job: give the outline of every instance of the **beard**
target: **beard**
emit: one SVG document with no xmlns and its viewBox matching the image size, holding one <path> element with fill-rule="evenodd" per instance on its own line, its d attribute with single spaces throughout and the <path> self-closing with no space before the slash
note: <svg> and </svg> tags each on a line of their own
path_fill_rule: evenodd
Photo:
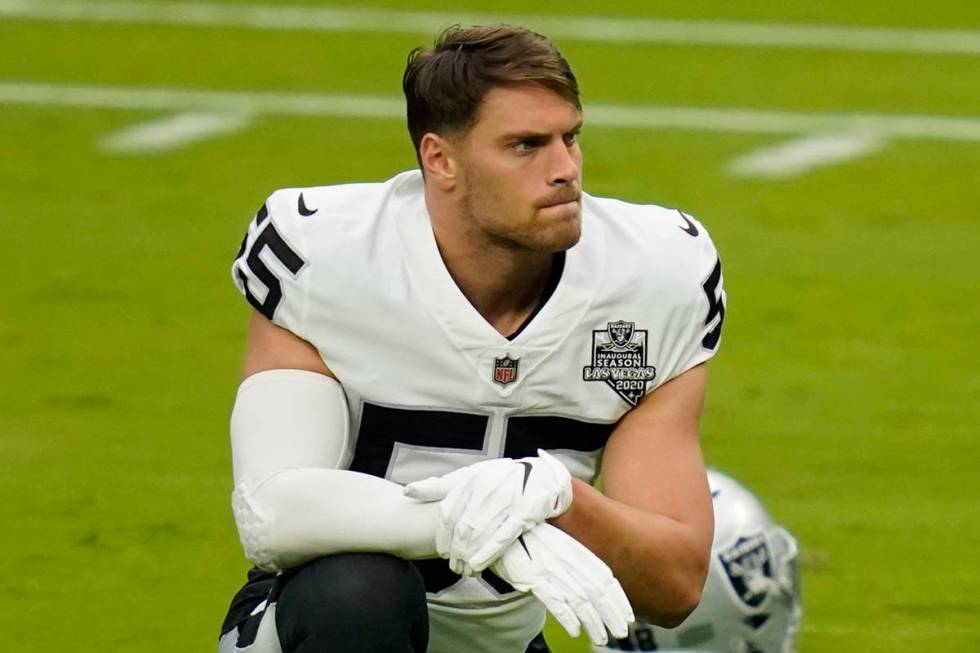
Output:
<svg viewBox="0 0 980 653">
<path fill-rule="evenodd" d="M 542 208 L 535 205 L 532 201 L 516 202 L 499 185 L 488 179 L 481 179 L 479 175 L 468 172 L 463 179 L 459 205 L 466 223 L 496 245 L 506 248 L 540 252 L 557 252 L 566 250 L 575 245 L 581 237 L 581 200 L 575 205 Z"/>
</svg>

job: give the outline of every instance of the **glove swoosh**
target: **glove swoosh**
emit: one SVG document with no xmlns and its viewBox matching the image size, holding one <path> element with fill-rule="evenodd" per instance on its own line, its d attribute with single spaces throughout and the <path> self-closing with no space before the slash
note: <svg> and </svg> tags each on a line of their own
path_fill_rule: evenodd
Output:
<svg viewBox="0 0 980 653">
<path fill-rule="evenodd" d="M 518 462 L 525 467 L 522 488 L 522 494 L 525 492 L 528 481 L 533 468 L 530 462 L 518 461 Z"/>
</svg>

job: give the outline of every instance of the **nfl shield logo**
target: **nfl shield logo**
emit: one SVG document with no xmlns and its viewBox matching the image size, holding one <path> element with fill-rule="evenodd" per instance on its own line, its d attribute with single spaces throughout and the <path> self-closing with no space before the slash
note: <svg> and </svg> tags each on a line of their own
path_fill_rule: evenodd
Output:
<svg viewBox="0 0 980 653">
<path fill-rule="evenodd" d="M 511 359 L 508 353 L 504 358 L 494 358 L 493 381 L 501 385 L 505 386 L 517 380 L 518 372 L 519 359 Z"/>
</svg>

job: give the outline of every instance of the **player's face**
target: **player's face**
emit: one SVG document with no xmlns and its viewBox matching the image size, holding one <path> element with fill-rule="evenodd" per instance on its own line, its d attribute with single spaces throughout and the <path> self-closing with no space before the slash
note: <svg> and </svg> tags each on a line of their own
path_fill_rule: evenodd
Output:
<svg viewBox="0 0 980 653">
<path fill-rule="evenodd" d="M 458 154 L 461 196 L 467 219 L 493 240 L 533 251 L 562 251 L 576 244 L 581 234 L 581 175 L 582 155 L 576 138 L 582 123 L 581 114 L 574 105 L 555 93 L 534 83 L 494 88 L 487 94 L 480 108 L 477 122 L 459 141 Z"/>
</svg>

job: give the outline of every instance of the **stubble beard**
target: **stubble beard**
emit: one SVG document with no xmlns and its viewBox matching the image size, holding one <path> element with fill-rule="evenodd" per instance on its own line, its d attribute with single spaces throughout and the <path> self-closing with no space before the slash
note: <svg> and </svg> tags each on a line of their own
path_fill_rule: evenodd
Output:
<svg viewBox="0 0 980 653">
<path fill-rule="evenodd" d="M 517 228 L 510 227 L 511 221 L 499 219 L 502 202 L 496 201 L 492 194 L 486 194 L 476 188 L 480 185 L 467 183 L 461 197 L 461 208 L 464 214 L 463 219 L 481 233 L 491 244 L 504 249 L 535 252 L 555 252 L 564 251 L 575 245 L 581 237 L 581 204 L 577 207 L 573 216 L 563 216 L 561 220 L 549 219 L 542 227 L 543 218 L 535 219 L 530 212 L 527 218 L 520 220 Z M 541 209 L 528 209 L 537 213 Z"/>
</svg>

